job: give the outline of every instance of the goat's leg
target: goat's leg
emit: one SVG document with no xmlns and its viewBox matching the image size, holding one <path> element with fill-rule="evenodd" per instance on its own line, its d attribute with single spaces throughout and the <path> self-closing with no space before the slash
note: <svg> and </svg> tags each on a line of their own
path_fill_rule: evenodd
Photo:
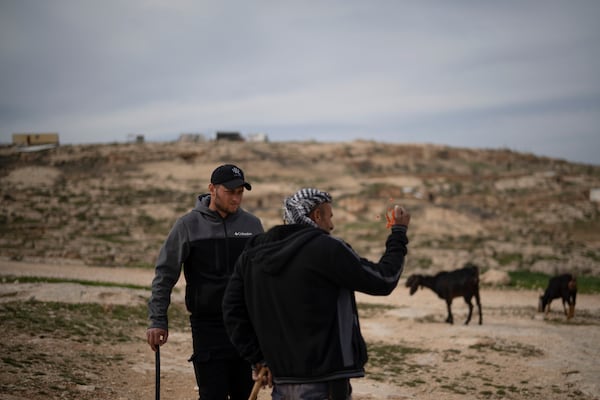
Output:
<svg viewBox="0 0 600 400">
<path fill-rule="evenodd" d="M 477 307 L 478 305 L 479 323 L 481 326 L 482 322 L 482 313 L 480 297 L 478 290 L 475 294 L 476 301 Z"/>
<path fill-rule="evenodd" d="M 569 302 L 569 314 L 568 319 L 572 318 L 574 317 L 575 309 L 575 295 L 571 294 L 570 296 L 569 294 L 568 304 Z"/>
<path fill-rule="evenodd" d="M 550 300 L 552 299 L 548 300 L 548 302 L 544 311 L 545 311 L 545 315 L 544 318 L 546 319 L 548 317 L 550 310 L 550 304 L 552 300 Z"/>
<path fill-rule="evenodd" d="M 448 299 L 446 300 L 447 306 L 447 310 L 448 314 L 447 318 L 445 322 L 452 324 L 453 324 L 453 316 L 451 310 L 452 299 Z"/>
<path fill-rule="evenodd" d="M 471 301 L 471 297 L 465 296 L 464 295 L 464 299 L 468 306 L 469 310 L 467 318 L 465 322 L 465 325 L 468 325 L 471 319 L 472 315 L 473 305 Z"/>
<path fill-rule="evenodd" d="M 570 319 L 574 317 L 575 307 L 575 305 L 571 302 L 569 300 L 569 311 L 567 317 L 567 319 Z"/>
<path fill-rule="evenodd" d="M 569 313 L 566 305 L 568 301 L 568 298 L 564 297 L 562 299 L 563 308 L 565 316 L 569 319 Z"/>
<path fill-rule="evenodd" d="M 563 306 L 565 314 L 567 320 L 572 319 L 574 315 L 574 303 L 572 300 L 570 295 L 567 295 L 567 296 L 563 298 Z M 568 308 L 567 310 L 567 306 L 568 304 Z"/>
</svg>

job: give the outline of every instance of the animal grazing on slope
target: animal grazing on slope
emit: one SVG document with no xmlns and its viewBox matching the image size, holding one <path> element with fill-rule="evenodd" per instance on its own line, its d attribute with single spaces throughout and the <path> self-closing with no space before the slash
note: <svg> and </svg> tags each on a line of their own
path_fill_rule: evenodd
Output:
<svg viewBox="0 0 600 400">
<path fill-rule="evenodd" d="M 469 313 L 464 325 L 468 325 L 472 317 L 473 305 L 471 300 L 474 295 L 478 307 L 479 319 L 479 324 L 482 325 L 482 314 L 479 291 L 479 271 L 478 267 L 468 262 L 463 268 L 452 271 L 445 271 L 437 273 L 435 276 L 415 274 L 410 276 L 407 280 L 405 285 L 410 288 L 410 295 L 413 295 L 419 287 L 428 287 L 433 291 L 442 299 L 446 300 L 448 315 L 445 322 L 453 324 L 453 317 L 451 309 L 452 300 L 456 297 L 463 297 L 469 308 Z"/>
<path fill-rule="evenodd" d="M 542 296 L 540 296 L 538 310 L 540 312 L 544 311 L 546 316 L 547 316 L 550 310 L 550 304 L 553 299 L 561 298 L 564 310 L 565 316 L 569 319 L 573 318 L 575 310 L 577 287 L 576 279 L 574 275 L 568 273 L 552 277 L 549 280 L 548 286 Z M 566 304 L 569 304 L 569 310 L 567 310 Z"/>
</svg>

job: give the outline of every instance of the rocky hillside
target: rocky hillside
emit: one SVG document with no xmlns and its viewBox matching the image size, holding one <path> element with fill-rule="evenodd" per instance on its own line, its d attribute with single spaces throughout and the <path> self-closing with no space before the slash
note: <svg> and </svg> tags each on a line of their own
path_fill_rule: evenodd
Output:
<svg viewBox="0 0 600 400">
<path fill-rule="evenodd" d="M 381 254 L 386 233 L 384 212 L 391 203 L 402 203 L 411 211 L 410 246 L 407 269 L 432 271 L 460 267 L 465 261 L 472 261 L 484 267 L 504 270 L 523 269 L 553 273 L 569 270 L 577 273 L 600 276 L 600 204 L 590 200 L 590 190 L 600 187 L 600 167 L 573 163 L 505 150 L 476 150 L 430 145 L 409 145 L 356 141 L 343 143 L 291 142 L 265 143 L 235 143 L 231 142 L 118 144 L 63 146 L 42 152 L 24 153 L 13 147 L 0 147 L 0 259 L 22 260 L 67 263 L 71 261 L 93 265 L 116 266 L 151 266 L 174 220 L 193 207 L 197 195 L 206 191 L 210 173 L 219 163 L 236 163 L 244 169 L 254 189 L 245 195 L 244 207 L 258 215 L 267 228 L 280 223 L 282 199 L 301 187 L 311 186 L 330 191 L 334 198 L 334 233 L 350 242 L 360 254 L 375 259 Z"/>
</svg>

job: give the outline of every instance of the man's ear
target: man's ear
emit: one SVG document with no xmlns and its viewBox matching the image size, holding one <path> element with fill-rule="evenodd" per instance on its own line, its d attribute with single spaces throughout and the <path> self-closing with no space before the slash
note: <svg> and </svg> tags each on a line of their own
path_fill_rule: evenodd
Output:
<svg viewBox="0 0 600 400">
<path fill-rule="evenodd" d="M 320 215 L 320 208 L 317 206 L 318 207 L 313 210 L 312 210 L 308 217 L 314 221 L 316 221 L 320 220 L 321 216 Z"/>
<path fill-rule="evenodd" d="M 217 195 L 217 190 L 218 186 L 217 184 L 209 183 L 208 187 L 210 195 L 211 195 L 211 202 L 215 200 L 214 199 Z"/>
</svg>

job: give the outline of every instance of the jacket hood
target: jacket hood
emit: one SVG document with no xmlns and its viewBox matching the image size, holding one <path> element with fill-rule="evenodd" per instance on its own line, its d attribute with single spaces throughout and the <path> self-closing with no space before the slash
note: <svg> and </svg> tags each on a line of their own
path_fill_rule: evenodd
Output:
<svg viewBox="0 0 600 400">
<path fill-rule="evenodd" d="M 248 254 L 248 258 L 252 265 L 271 275 L 276 275 L 283 271 L 288 264 L 289 260 L 293 258 L 301 249 L 306 243 L 318 236 L 327 234 L 323 230 L 305 225 L 294 224 L 290 225 L 280 225 L 273 228 L 267 232 L 253 237 L 248 244 L 247 250 Z"/>
<path fill-rule="evenodd" d="M 202 211 L 208 209 L 210 203 L 210 199 L 211 197 L 210 193 L 204 193 L 206 194 L 202 194 L 198 195 L 194 209 L 200 211 Z"/>
<path fill-rule="evenodd" d="M 217 212 L 210 209 L 209 206 L 211 198 L 210 192 L 209 193 L 201 194 L 197 197 L 195 206 L 193 210 L 194 212 L 198 212 L 204 215 L 210 220 L 220 220 L 220 216 Z"/>
</svg>

